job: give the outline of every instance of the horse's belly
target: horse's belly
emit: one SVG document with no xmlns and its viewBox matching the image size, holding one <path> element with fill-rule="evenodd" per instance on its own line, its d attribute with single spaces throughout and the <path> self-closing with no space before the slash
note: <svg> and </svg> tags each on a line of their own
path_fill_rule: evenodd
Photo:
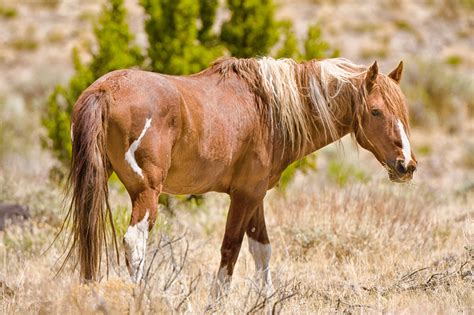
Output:
<svg viewBox="0 0 474 315">
<path fill-rule="evenodd" d="M 227 192 L 229 189 L 231 177 L 231 173 L 229 168 L 219 163 L 192 163 L 193 165 L 184 162 L 181 166 L 172 164 L 171 168 L 169 170 L 163 186 L 163 192 L 171 194 L 202 194 L 210 191 Z"/>
</svg>

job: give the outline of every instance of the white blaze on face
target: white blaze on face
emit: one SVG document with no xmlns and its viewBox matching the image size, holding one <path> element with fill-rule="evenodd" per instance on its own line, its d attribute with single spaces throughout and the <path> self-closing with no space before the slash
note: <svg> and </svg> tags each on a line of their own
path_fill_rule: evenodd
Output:
<svg viewBox="0 0 474 315">
<path fill-rule="evenodd" d="M 148 210 L 144 217 L 140 222 L 133 226 L 129 226 L 126 233 L 124 237 L 124 242 L 125 252 L 128 263 L 128 269 L 133 282 L 137 283 L 142 279 L 145 261 L 145 257 L 149 223 L 148 222 L 149 215 Z"/>
<path fill-rule="evenodd" d="M 404 158 L 404 166 L 407 167 L 407 166 L 411 160 L 411 148 L 409 140 L 406 133 L 405 132 L 404 127 L 402 122 L 398 119 L 398 127 L 400 134 L 402 145 L 402 150 Z"/>
<path fill-rule="evenodd" d="M 135 173 L 139 175 L 139 176 L 143 178 L 142 170 L 137 163 L 136 159 L 135 158 L 135 152 L 138 148 L 146 132 L 151 125 L 152 119 L 153 118 L 147 118 L 145 124 L 145 125 L 140 135 L 137 140 L 134 141 L 130 146 L 128 150 L 125 155 L 125 159 L 129 164 Z"/>
<path fill-rule="evenodd" d="M 263 277 L 264 286 L 269 294 L 272 289 L 272 283 L 270 270 L 269 263 L 271 255 L 271 244 L 264 244 L 254 240 L 249 237 L 248 240 L 249 246 L 249 250 L 253 257 L 255 263 L 256 271 L 258 279 L 256 280 L 260 280 L 260 277 Z"/>
</svg>

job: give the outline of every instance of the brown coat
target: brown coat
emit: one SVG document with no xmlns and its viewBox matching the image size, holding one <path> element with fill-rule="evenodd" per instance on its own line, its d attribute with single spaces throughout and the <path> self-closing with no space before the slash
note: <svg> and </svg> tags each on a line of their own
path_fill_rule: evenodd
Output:
<svg viewBox="0 0 474 315">
<path fill-rule="evenodd" d="M 372 152 L 387 169 L 392 180 L 405 181 L 411 179 L 417 163 L 407 142 L 409 129 L 405 100 L 397 84 L 401 76 L 402 63 L 389 76 L 379 75 L 376 63 L 369 68 L 360 67 L 344 59 L 332 59 L 298 64 L 290 59 L 275 60 L 270 58 L 252 59 L 227 58 L 216 61 L 210 68 L 192 76 L 171 76 L 135 70 L 118 70 L 105 75 L 85 90 L 77 102 L 72 116 L 73 158 L 71 172 L 72 201 L 70 214 L 73 218 L 73 242 L 71 250 L 78 249 L 82 278 L 94 279 L 98 276 L 107 212 L 107 179 L 114 170 L 131 196 L 133 207 L 130 226 L 125 237 L 126 260 L 133 280 L 139 281 L 142 275 L 147 231 L 139 228 L 143 220 L 152 229 L 157 213 L 157 197 L 162 192 L 177 194 L 200 194 L 210 191 L 224 192 L 230 195 L 231 201 L 221 253 L 221 265 L 214 294 L 220 293 L 219 285 L 230 279 L 245 232 L 255 243 L 254 254 L 269 244 L 263 212 L 263 199 L 267 190 L 275 186 L 283 170 L 292 162 L 352 132 L 359 143 Z M 258 265 L 269 264 L 267 260 Z"/>
</svg>

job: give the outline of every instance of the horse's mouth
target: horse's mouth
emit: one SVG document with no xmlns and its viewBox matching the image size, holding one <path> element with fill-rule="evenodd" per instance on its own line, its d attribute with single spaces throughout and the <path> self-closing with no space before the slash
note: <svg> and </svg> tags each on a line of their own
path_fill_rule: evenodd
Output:
<svg viewBox="0 0 474 315">
<path fill-rule="evenodd" d="M 392 182 L 401 183 L 405 183 L 411 181 L 413 177 L 413 172 L 406 172 L 402 173 L 396 170 L 395 168 L 390 166 L 386 164 L 383 165 L 386 169 L 388 173 L 389 178 Z"/>
<path fill-rule="evenodd" d="M 405 183 L 411 181 L 413 176 L 412 176 L 411 172 L 409 175 L 409 173 L 399 176 L 401 175 L 395 174 L 394 176 L 394 174 L 389 172 L 389 178 L 392 182 L 401 183 Z"/>
</svg>

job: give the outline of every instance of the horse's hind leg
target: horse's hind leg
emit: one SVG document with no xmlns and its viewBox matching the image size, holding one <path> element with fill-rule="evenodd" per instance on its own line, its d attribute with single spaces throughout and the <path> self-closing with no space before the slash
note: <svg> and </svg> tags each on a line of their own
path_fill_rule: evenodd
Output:
<svg viewBox="0 0 474 315">
<path fill-rule="evenodd" d="M 264 207 L 262 202 L 251 219 L 246 231 L 247 237 L 248 235 L 249 250 L 254 260 L 255 264 L 257 285 L 260 287 L 261 280 L 263 280 L 263 287 L 266 295 L 270 295 L 272 290 L 272 283 L 269 263 L 271 255 L 271 247 L 266 227 L 264 213 Z"/>
<path fill-rule="evenodd" d="M 161 193 L 163 185 L 170 163 L 170 151 L 171 146 L 168 139 L 159 139 L 153 136 L 156 134 L 151 129 L 149 134 L 147 133 L 133 155 L 132 163 L 126 158 L 127 154 L 121 153 L 116 155 L 112 162 L 113 167 L 129 193 L 132 201 L 132 212 L 130 222 L 124 237 L 124 245 L 126 262 L 132 281 L 139 282 L 142 278 L 144 269 L 148 235 L 156 220 L 157 216 L 159 194 Z M 138 168 L 141 172 L 136 172 Z"/>
<path fill-rule="evenodd" d="M 125 250 L 126 264 L 133 282 L 138 282 L 142 279 L 144 270 L 148 233 L 152 228 L 156 219 L 157 213 L 157 202 L 160 191 L 150 188 L 146 188 L 133 197 L 132 202 L 133 206 L 130 224 L 124 237 L 124 246 Z"/>
<path fill-rule="evenodd" d="M 166 174 L 169 167 L 169 162 L 163 150 L 154 151 L 150 150 L 145 152 L 149 158 L 145 161 L 141 163 L 143 177 L 134 181 L 134 185 L 127 189 L 131 197 L 133 207 L 129 226 L 124 237 L 124 246 L 127 266 L 133 282 L 138 282 L 142 279 L 144 270 L 146 251 L 148 234 L 154 225 L 157 217 L 158 203 L 159 194 L 161 193 Z M 154 158 L 151 158 L 150 152 L 155 152 Z M 142 150 L 146 150 L 146 145 Z"/>
</svg>

